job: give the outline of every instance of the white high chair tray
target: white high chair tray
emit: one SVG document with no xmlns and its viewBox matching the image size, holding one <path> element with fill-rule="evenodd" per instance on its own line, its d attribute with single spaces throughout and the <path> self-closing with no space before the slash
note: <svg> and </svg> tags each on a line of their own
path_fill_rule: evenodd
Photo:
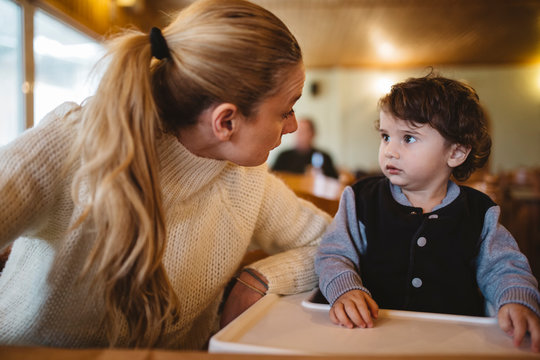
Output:
<svg viewBox="0 0 540 360">
<path fill-rule="evenodd" d="M 499 328 L 495 318 L 488 318 L 387 310 L 381 310 L 373 328 L 367 329 L 348 329 L 332 324 L 328 315 L 329 306 L 310 302 L 314 292 L 282 297 L 272 294 L 267 295 L 236 319 L 212 337 L 209 346 L 209 351 L 216 353 L 264 353 L 268 354 L 349 355 L 492 355 L 500 356 L 514 355 L 539 357 L 530 351 L 530 341 L 527 337 L 519 349 L 513 346 L 512 339 Z"/>
</svg>

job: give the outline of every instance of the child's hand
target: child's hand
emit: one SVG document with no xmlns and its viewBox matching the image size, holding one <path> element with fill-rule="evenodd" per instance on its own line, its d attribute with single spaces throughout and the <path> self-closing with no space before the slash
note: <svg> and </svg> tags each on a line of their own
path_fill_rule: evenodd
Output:
<svg viewBox="0 0 540 360">
<path fill-rule="evenodd" d="M 360 290 L 351 290 L 340 296 L 333 305 L 330 311 L 330 318 L 333 323 L 344 326 L 348 328 L 359 327 L 364 328 L 368 327 L 369 328 L 373 327 L 373 319 L 378 318 L 378 306 L 374 300 L 365 292 Z"/>
<path fill-rule="evenodd" d="M 510 303 L 502 306 L 498 313 L 498 320 L 500 328 L 513 338 L 513 342 L 516 347 L 520 345 L 527 331 L 529 331 L 531 338 L 531 350 L 535 352 L 540 352 L 540 318 L 532 311 L 528 308 L 520 304 Z"/>
</svg>

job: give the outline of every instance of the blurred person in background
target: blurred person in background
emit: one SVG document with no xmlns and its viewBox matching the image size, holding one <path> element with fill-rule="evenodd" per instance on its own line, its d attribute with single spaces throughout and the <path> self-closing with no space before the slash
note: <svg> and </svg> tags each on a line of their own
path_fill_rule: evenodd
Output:
<svg viewBox="0 0 540 360">
<path fill-rule="evenodd" d="M 323 151 L 314 147 L 314 141 L 316 134 L 316 128 L 314 122 L 308 118 L 303 118 L 298 121 L 298 128 L 295 135 L 296 143 L 294 149 L 285 150 L 280 153 L 276 159 L 272 167 L 273 171 L 293 173 L 300 174 L 304 174 L 312 169 L 321 171 L 323 175 L 338 179 L 339 173 L 335 166 L 330 155 Z"/>
</svg>

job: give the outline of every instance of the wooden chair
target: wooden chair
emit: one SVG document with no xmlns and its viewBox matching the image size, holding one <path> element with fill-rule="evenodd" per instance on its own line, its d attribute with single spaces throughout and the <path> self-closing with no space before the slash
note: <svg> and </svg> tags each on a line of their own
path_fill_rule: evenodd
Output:
<svg viewBox="0 0 540 360">
<path fill-rule="evenodd" d="M 535 168 L 520 167 L 507 172 L 502 175 L 502 186 L 506 202 L 501 205 L 503 216 L 501 222 L 512 234 L 515 238 L 518 244 L 520 249 L 527 257 L 534 275 L 540 280 L 540 168 Z"/>
<path fill-rule="evenodd" d="M 464 183 L 464 184 L 482 192 L 488 195 L 494 202 L 499 203 L 503 200 L 503 190 L 500 185 L 500 177 L 486 172 L 484 172 L 474 176 L 473 176 Z"/>
</svg>

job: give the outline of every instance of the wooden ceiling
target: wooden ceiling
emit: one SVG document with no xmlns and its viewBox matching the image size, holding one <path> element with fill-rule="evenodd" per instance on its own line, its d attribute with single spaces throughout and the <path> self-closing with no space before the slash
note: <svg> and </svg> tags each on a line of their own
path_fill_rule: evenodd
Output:
<svg viewBox="0 0 540 360">
<path fill-rule="evenodd" d="M 297 38 L 303 50 L 306 66 L 310 68 L 349 67 L 402 67 L 435 65 L 510 64 L 540 63 L 540 0 L 252 0 L 274 13 L 286 23 Z M 163 26 L 166 22 L 163 12 L 178 10 L 193 1 L 187 0 L 153 0 L 146 3 L 147 9 L 155 12 L 154 21 Z"/>
<path fill-rule="evenodd" d="M 454 65 L 519 64 L 540 63 L 540 0 L 251 0 L 273 12 L 285 22 L 297 38 L 303 50 L 305 63 L 308 68 L 359 67 L 396 68 L 400 67 Z M 170 20 L 170 15 L 190 4 L 194 0 L 137 0 L 133 8 L 118 7 L 119 0 L 104 1 L 86 0 L 31 0 L 36 3 L 56 10 L 99 35 L 114 32 L 114 28 L 132 24 L 147 32 L 151 26 L 165 26 Z"/>
</svg>

